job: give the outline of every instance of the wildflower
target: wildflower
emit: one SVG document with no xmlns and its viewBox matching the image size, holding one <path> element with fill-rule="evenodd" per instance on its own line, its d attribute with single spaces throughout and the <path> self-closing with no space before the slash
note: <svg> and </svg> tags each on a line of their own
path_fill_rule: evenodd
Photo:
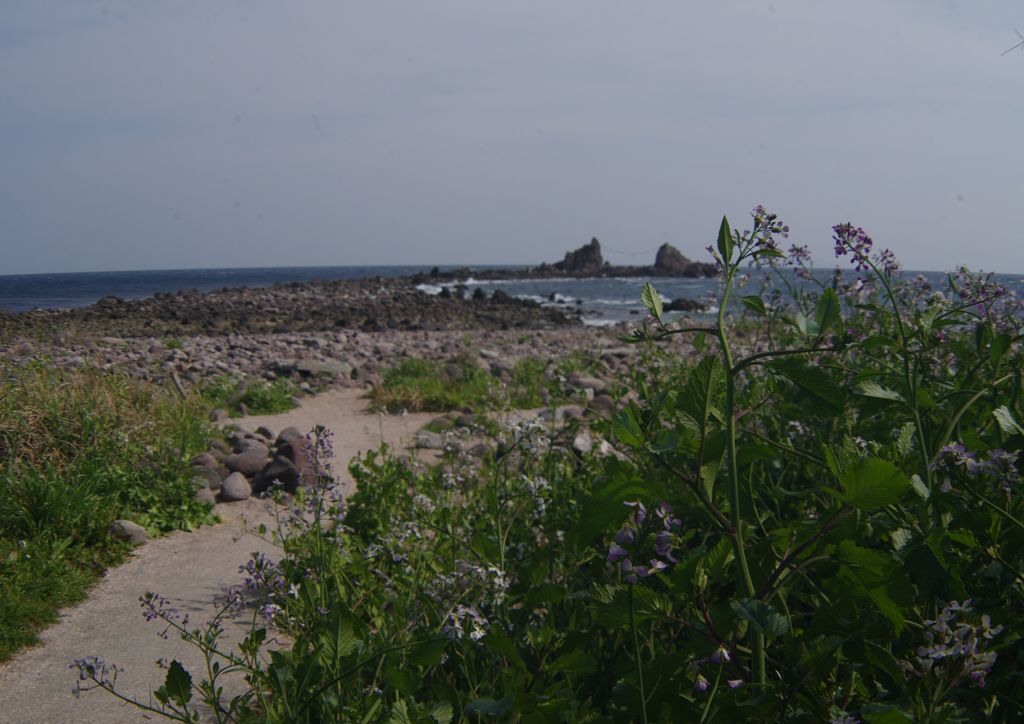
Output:
<svg viewBox="0 0 1024 724">
<path fill-rule="evenodd" d="M 626 558 L 628 555 L 628 551 L 617 543 L 614 542 L 610 545 L 607 559 L 609 563 L 614 563 Z"/>
<path fill-rule="evenodd" d="M 700 692 L 705 692 L 710 687 L 710 683 L 707 678 L 702 675 L 703 674 L 698 674 L 695 683 L 694 687 L 695 691 Z"/>
<path fill-rule="evenodd" d="M 719 646 L 709 657 L 709 661 L 713 664 L 717 665 L 722 663 L 731 661 L 731 657 L 728 650 L 723 646 Z"/>
<path fill-rule="evenodd" d="M 861 227 L 854 227 L 849 223 L 843 223 L 833 227 L 836 258 L 844 256 L 848 253 L 852 253 L 856 271 L 867 271 L 870 267 L 868 260 L 873 241 Z"/>
<path fill-rule="evenodd" d="M 997 653 L 983 650 L 986 643 L 1002 632 L 1003 626 L 992 627 L 990 618 L 986 615 L 981 616 L 979 625 L 970 624 L 966 615 L 972 611 L 971 600 L 961 604 L 956 601 L 949 601 L 934 619 L 925 621 L 924 643 L 916 648 L 914 661 L 902 660 L 900 665 L 907 673 L 921 677 L 927 676 L 943 679 L 954 683 L 965 677 L 980 689 L 986 686 L 985 676 L 991 671 L 997 657 Z"/>
</svg>

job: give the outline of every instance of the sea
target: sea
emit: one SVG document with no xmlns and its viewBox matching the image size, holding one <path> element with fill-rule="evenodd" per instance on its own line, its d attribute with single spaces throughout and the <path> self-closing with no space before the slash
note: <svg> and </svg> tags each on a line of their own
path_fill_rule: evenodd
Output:
<svg viewBox="0 0 1024 724">
<path fill-rule="evenodd" d="M 428 272 L 434 267 L 418 266 L 322 266 L 318 267 L 283 267 L 92 272 L 76 273 L 0 275 L 0 310 L 18 312 L 41 308 L 66 308 L 87 306 L 106 296 L 115 296 L 125 300 L 144 298 L 161 292 L 172 293 L 184 290 L 212 291 L 231 287 L 262 287 L 280 283 L 351 279 L 371 277 L 399 277 Z M 635 319 L 643 313 L 639 293 L 647 281 L 652 282 L 665 301 L 681 298 L 707 302 L 709 314 L 717 311 L 713 305 L 720 286 L 716 279 L 620 277 L 493 280 L 474 279 L 471 273 L 463 282 L 470 293 L 479 287 L 489 294 L 498 289 L 516 297 L 534 300 L 544 305 L 578 310 L 585 325 L 604 326 Z M 1024 298 L 1024 275 L 995 274 L 994 280 Z M 946 273 L 909 271 L 902 273 L 906 279 L 922 274 L 937 289 L 945 289 Z M 757 294 L 761 285 L 759 277 L 752 277 L 742 294 Z M 442 285 L 424 284 L 419 287 L 426 293 L 437 294 L 442 291 Z M 819 279 L 829 279 L 832 270 L 822 269 L 814 272 Z M 438 269 L 444 272 L 467 267 L 443 266 Z M 481 270 L 500 268 L 477 265 L 472 269 Z M 805 282 L 789 277 L 792 283 L 802 287 Z M 504 269 L 525 269 L 505 265 Z"/>
</svg>

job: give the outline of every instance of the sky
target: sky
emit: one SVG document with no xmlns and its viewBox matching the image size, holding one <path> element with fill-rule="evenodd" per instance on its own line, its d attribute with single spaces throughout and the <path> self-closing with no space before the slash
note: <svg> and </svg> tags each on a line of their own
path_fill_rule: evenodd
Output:
<svg viewBox="0 0 1024 724">
<path fill-rule="evenodd" d="M 202 0 L 9 0 L 0 23 L 0 274 L 141 269 L 336 265 L 550 263 L 596 236 L 612 263 L 650 264 L 658 246 L 669 241 L 691 258 L 704 259 L 724 213 L 742 229 L 755 205 L 764 203 L 792 227 L 790 242 L 809 245 L 819 266 L 833 265 L 831 226 L 848 221 L 865 228 L 878 246 L 891 248 L 908 269 L 943 270 L 959 266 L 1024 274 L 1024 51 L 1005 53 L 1024 31 L 1024 5 L 1014 1 L 881 0 L 667 1 L 543 0 L 487 1 Z"/>
</svg>

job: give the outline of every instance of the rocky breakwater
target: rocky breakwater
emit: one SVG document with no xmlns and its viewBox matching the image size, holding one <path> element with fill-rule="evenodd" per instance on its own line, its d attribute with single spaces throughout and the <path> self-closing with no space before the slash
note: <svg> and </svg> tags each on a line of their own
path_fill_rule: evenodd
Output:
<svg viewBox="0 0 1024 724">
<path fill-rule="evenodd" d="M 206 293 L 185 290 L 174 294 L 160 293 L 145 299 L 127 301 L 110 296 L 84 308 L 36 310 L 22 313 L 0 312 L 0 342 L 19 336 L 46 337 L 56 332 L 124 337 L 151 337 L 306 332 L 345 329 L 372 331 L 407 330 L 557 328 L 573 324 L 577 320 L 563 312 L 504 295 L 463 298 L 456 296 L 441 297 L 424 294 L 408 279 L 369 278 L 365 279 L 282 284 L 264 288 L 235 288 Z"/>
</svg>

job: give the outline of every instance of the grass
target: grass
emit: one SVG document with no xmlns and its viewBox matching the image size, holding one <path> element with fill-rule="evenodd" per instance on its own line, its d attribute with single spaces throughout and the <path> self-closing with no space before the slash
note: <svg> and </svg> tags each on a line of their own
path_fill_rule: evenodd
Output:
<svg viewBox="0 0 1024 724">
<path fill-rule="evenodd" d="M 127 517 L 147 527 L 152 533 L 190 527 L 214 520 L 207 506 L 194 501 L 188 459 L 205 448 L 207 435 L 201 399 L 183 401 L 167 389 L 114 373 L 56 370 L 41 362 L 22 368 L 0 368 L 0 579 L 0 661 L 35 641 L 38 630 L 55 620 L 61 607 L 81 600 L 103 569 L 123 558 L 129 547 L 109 538 L 106 531 L 113 520 Z"/>
<path fill-rule="evenodd" d="M 528 408 L 543 405 L 542 390 L 546 384 L 547 362 L 536 358 L 522 358 L 513 364 L 508 383 L 502 383 L 468 357 L 462 357 L 446 362 L 407 358 L 384 372 L 382 382 L 373 389 L 370 396 L 377 408 L 395 412 L 403 409 L 408 411 L 491 410 L 503 408 Z"/>
<path fill-rule="evenodd" d="M 244 404 L 247 414 L 259 415 L 276 414 L 293 409 L 295 405 L 293 398 L 298 390 L 292 381 L 286 378 L 278 378 L 273 381 L 247 379 L 229 375 L 221 375 L 199 387 L 199 393 L 206 404 L 213 408 L 223 408 L 233 415 L 242 414 Z"/>
</svg>

